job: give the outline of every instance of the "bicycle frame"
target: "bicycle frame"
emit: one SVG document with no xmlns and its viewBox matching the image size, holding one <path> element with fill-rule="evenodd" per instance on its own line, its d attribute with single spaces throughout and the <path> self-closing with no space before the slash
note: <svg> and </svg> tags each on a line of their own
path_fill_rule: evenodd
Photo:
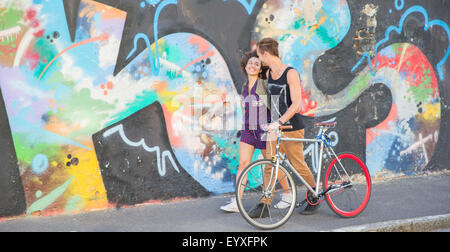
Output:
<svg viewBox="0 0 450 252">
<path fill-rule="evenodd" d="M 327 129 L 326 127 L 320 126 L 319 131 L 315 139 L 297 138 L 287 138 L 281 137 L 283 131 L 278 130 L 277 136 L 276 151 L 274 156 L 276 164 L 275 177 L 272 170 L 270 179 L 268 185 L 266 189 L 270 188 L 271 182 L 273 178 L 278 178 L 278 173 L 280 161 L 285 165 L 289 167 L 286 167 L 291 170 L 313 194 L 315 197 L 319 197 L 319 186 L 321 175 L 322 166 L 323 152 L 324 146 L 326 147 L 327 155 L 332 156 L 329 150 L 330 148 L 334 157 L 338 157 L 327 141 L 325 133 Z M 288 159 L 284 156 L 286 154 L 280 155 L 279 149 L 281 141 L 306 142 L 312 142 L 320 144 L 319 161 L 318 172 L 316 180 L 316 186 L 315 190 L 309 185 L 290 163 Z M 274 180 L 270 193 L 275 187 L 277 179 Z"/>
<path fill-rule="evenodd" d="M 371 190 L 371 181 L 369 172 L 366 166 L 356 155 L 346 152 L 339 154 L 335 154 L 333 141 L 331 137 L 334 133 L 326 134 L 327 130 L 335 126 L 336 122 L 322 122 L 313 125 L 320 127 L 315 139 L 288 137 L 284 137 L 282 131 L 270 132 L 270 137 L 277 135 L 274 143 L 275 138 L 267 139 L 271 144 L 270 148 L 272 152 L 272 147 L 276 147 L 271 159 L 264 158 L 253 162 L 246 167 L 237 180 L 236 197 L 239 211 L 247 222 L 256 227 L 264 229 L 271 229 L 276 228 L 284 224 L 292 214 L 295 208 L 306 206 L 313 206 L 325 201 L 328 205 L 337 215 L 347 218 L 358 216 L 365 208 L 370 198 Z M 317 176 L 311 183 L 316 183 L 316 188 L 312 188 L 289 161 L 290 154 L 287 158 L 285 153 L 280 153 L 280 141 L 303 142 L 310 142 L 314 148 L 315 155 L 319 155 L 318 159 Z M 297 189 L 295 176 L 303 183 L 308 191 L 304 200 L 297 201 Z M 250 185 L 247 179 L 250 174 L 257 181 L 257 185 Z M 323 159 L 331 158 L 330 165 L 324 163 Z M 262 182 L 259 175 L 253 174 L 253 169 L 262 176 Z M 274 200 L 280 200 L 277 204 L 270 206 Z M 280 129 L 288 129 L 288 126 L 281 126 Z M 287 199 L 288 194 L 292 196 L 291 200 Z M 329 156 L 324 158 L 325 152 Z M 322 173 L 323 165 L 325 169 Z"/>
</svg>

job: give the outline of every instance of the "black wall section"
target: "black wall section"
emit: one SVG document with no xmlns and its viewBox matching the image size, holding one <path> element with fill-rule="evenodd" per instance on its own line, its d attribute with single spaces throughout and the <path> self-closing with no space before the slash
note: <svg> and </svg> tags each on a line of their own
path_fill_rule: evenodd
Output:
<svg viewBox="0 0 450 252">
<path fill-rule="evenodd" d="M 76 33 L 76 26 L 80 2 L 79 0 L 73 1 L 75 0 L 63 0 L 65 13 L 68 26 L 69 26 L 69 32 L 71 37 L 71 41 L 74 42 Z"/>
<path fill-rule="evenodd" d="M 125 119 L 98 132 L 93 135 L 93 141 L 109 202 L 121 205 L 131 205 L 140 203 L 150 200 L 165 200 L 177 197 L 197 197 L 206 196 L 210 193 L 187 173 L 178 162 L 171 147 L 167 133 L 163 112 L 159 102 L 155 102 Z"/>
<path fill-rule="evenodd" d="M 19 170 L 18 163 L 14 146 L 9 123 L 1 90 L 0 91 L 0 158 L 1 162 L 0 169 L 0 216 L 10 216 L 23 214 L 26 209 L 26 202 L 24 190 Z"/>
</svg>

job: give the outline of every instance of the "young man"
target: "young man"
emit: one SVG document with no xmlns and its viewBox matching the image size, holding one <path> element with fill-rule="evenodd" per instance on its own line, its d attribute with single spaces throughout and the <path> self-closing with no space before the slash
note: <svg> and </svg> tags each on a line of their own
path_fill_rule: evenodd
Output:
<svg viewBox="0 0 450 252">
<path fill-rule="evenodd" d="M 257 53 L 262 63 L 270 68 L 267 73 L 269 98 L 271 98 L 272 123 L 269 126 L 269 132 L 274 131 L 282 125 L 291 125 L 292 129 L 282 131 L 285 137 L 294 138 L 304 138 L 304 124 L 300 115 L 301 108 L 302 90 L 301 83 L 298 72 L 293 68 L 283 64 L 279 56 L 278 49 L 278 42 L 271 38 L 264 38 L 257 43 Z M 315 188 L 316 184 L 313 176 L 304 159 L 302 142 L 281 141 L 280 146 L 280 152 L 285 153 L 290 162 L 293 166 L 311 187 Z M 301 214 L 314 214 L 320 205 L 312 205 L 308 204 Z M 263 210 L 263 204 L 259 204 L 254 210 L 256 217 Z M 271 155 L 274 153 L 275 143 L 272 144 L 273 149 L 267 148 Z M 289 199 L 283 199 L 284 202 L 290 202 Z M 266 171 L 269 172 L 264 176 L 270 176 L 270 171 Z M 258 213 L 258 208 L 262 209 Z"/>
</svg>

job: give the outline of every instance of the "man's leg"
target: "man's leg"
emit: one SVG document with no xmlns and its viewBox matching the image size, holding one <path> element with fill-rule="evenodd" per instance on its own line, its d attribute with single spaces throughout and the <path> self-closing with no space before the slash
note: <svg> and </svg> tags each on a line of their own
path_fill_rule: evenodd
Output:
<svg viewBox="0 0 450 252">
<path fill-rule="evenodd" d="M 303 178 L 312 188 L 316 187 L 315 179 L 311 171 L 306 163 L 304 159 L 303 150 L 303 142 L 289 142 L 285 141 L 287 142 L 283 142 L 283 149 L 286 153 L 287 158 L 288 158 L 292 165 Z M 320 205 L 321 204 L 312 205 L 308 203 L 306 207 L 300 211 L 300 214 L 305 215 L 310 215 L 316 213 Z M 289 132 L 285 132 L 285 137 L 296 138 L 304 138 L 304 129 L 298 130 Z"/>
<path fill-rule="evenodd" d="M 311 187 L 315 187 L 316 185 L 314 177 L 312 173 L 304 159 L 303 150 L 303 143 L 299 142 L 283 141 L 281 144 L 281 150 L 286 153 L 286 156 L 291 164 L 296 170 L 305 180 Z M 304 129 L 293 131 L 288 132 L 284 132 L 284 136 L 290 138 L 304 138 Z"/>
</svg>

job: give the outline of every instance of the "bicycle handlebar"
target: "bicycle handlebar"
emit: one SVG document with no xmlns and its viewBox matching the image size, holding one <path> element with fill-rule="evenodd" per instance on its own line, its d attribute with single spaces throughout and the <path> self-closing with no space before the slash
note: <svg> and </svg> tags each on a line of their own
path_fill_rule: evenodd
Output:
<svg viewBox="0 0 450 252">
<path fill-rule="evenodd" d="M 291 125 L 284 125 L 280 126 L 281 131 L 283 129 L 291 129 L 294 127 Z"/>
</svg>

